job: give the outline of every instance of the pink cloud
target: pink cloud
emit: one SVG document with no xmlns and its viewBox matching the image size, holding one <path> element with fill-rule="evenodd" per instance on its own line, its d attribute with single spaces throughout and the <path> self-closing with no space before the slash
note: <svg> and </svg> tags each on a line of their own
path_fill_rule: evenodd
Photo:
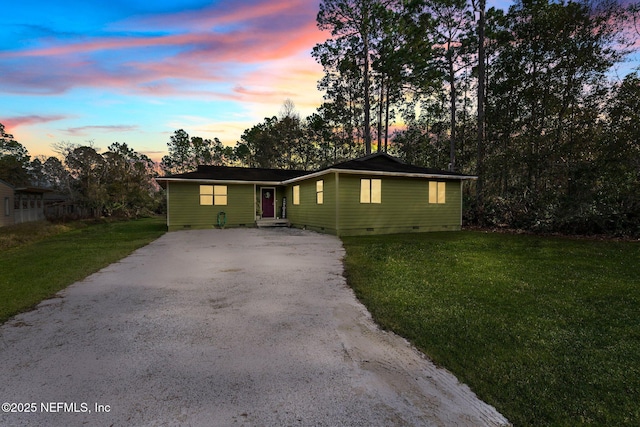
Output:
<svg viewBox="0 0 640 427">
<path fill-rule="evenodd" d="M 187 46 L 191 45 L 224 43 L 226 39 L 231 39 L 230 35 L 217 35 L 209 33 L 192 33 L 188 34 L 182 34 L 147 37 L 132 37 L 100 38 L 89 41 L 60 45 L 46 47 L 20 51 L 11 52 L 11 51 L 0 53 L 0 58 L 38 57 L 55 56 L 64 56 L 85 53 L 92 53 L 100 51 L 156 47 Z M 237 39 L 237 35 L 232 38 Z"/>
<path fill-rule="evenodd" d="M 241 86 L 236 86 L 233 90 L 237 93 L 243 95 L 247 95 L 253 98 L 261 98 L 266 97 L 271 98 L 275 96 L 280 97 L 284 100 L 288 97 L 296 94 L 290 91 L 283 91 L 263 90 L 249 89 L 245 87 Z"/>
<path fill-rule="evenodd" d="M 85 136 L 90 134 L 90 131 L 95 131 L 111 133 L 115 133 L 130 132 L 138 129 L 138 126 L 124 125 L 89 125 L 78 127 L 68 128 L 63 131 L 70 135 L 75 136 Z"/>
<path fill-rule="evenodd" d="M 45 39 L 40 46 L 0 53 L 0 90 L 10 93 L 47 94 L 59 94 L 76 87 L 108 87 L 128 93 L 157 96 L 166 94 L 175 95 L 200 93 L 208 97 L 212 92 L 194 90 L 193 81 L 220 84 L 230 82 L 227 90 L 213 91 L 214 96 L 234 100 L 234 93 L 231 89 L 249 69 L 302 53 L 308 55 L 312 47 L 327 38 L 315 25 L 316 2 L 305 0 L 250 1 L 248 2 L 222 2 L 205 9 L 127 21 L 118 25 L 134 36 L 122 36 L 122 31 L 113 36 L 88 38 L 73 42 L 61 39 Z M 149 31 L 164 31 L 161 35 L 148 35 Z"/>
<path fill-rule="evenodd" d="M 95 38 L 74 43 L 57 44 L 25 50 L 0 52 L 0 58 L 41 57 L 53 56 L 57 57 L 105 51 L 160 47 L 171 47 L 182 48 L 186 51 L 211 52 L 228 59 L 244 62 L 251 62 L 278 57 L 302 49 L 309 49 L 322 38 L 314 20 L 316 4 L 311 10 L 309 1 L 301 0 L 295 1 L 281 0 L 277 2 L 260 2 L 256 4 L 240 5 L 236 3 L 222 3 L 230 9 L 225 11 L 216 6 L 204 11 L 193 11 L 144 20 L 142 23 L 152 23 L 164 27 L 179 23 L 180 27 L 185 27 L 184 32 L 153 36 L 142 36 L 126 37 L 120 36 Z M 236 23 L 237 29 L 218 31 L 216 25 Z M 253 57 L 252 52 L 271 52 L 258 58 Z M 271 48 L 280 46 L 285 50 L 275 50 Z M 237 50 L 243 48 L 250 50 Z"/>
<path fill-rule="evenodd" d="M 54 58 L 26 58 L 22 60 L 0 61 L 0 75 L 4 76 L 0 82 L 0 89 L 8 93 L 47 94 L 59 94 L 77 86 L 119 87 L 132 82 L 136 84 L 144 80 L 142 73 L 121 64 L 101 64 L 96 61 L 74 57 L 56 57 Z"/>
<path fill-rule="evenodd" d="M 171 28 L 193 29 L 211 31 L 217 27 L 232 24 L 244 24 L 248 22 L 257 21 L 267 22 L 272 28 L 275 20 L 286 18 L 290 21 L 292 16 L 298 16 L 305 20 L 309 17 L 315 18 L 318 6 L 317 2 L 306 0 L 256 0 L 258 1 L 232 2 L 221 2 L 205 9 L 140 19 L 136 19 L 126 23 L 128 27 L 141 25 L 148 28 L 154 28 L 164 30 Z"/>
<path fill-rule="evenodd" d="M 211 90 L 206 90 L 195 88 L 180 87 L 180 86 L 163 83 L 150 83 L 148 84 L 140 85 L 133 90 L 135 94 L 146 96 L 163 97 L 169 97 L 173 96 L 182 98 L 203 99 L 213 99 L 233 101 L 238 101 L 242 99 L 238 94 L 221 90 L 217 91 Z"/>
<path fill-rule="evenodd" d="M 45 123 L 62 120 L 68 118 L 68 116 L 60 115 L 30 115 L 24 116 L 11 117 L 1 120 L 7 129 L 14 129 L 21 126 L 32 126 L 30 125 Z"/>
<path fill-rule="evenodd" d="M 223 67 L 217 66 L 208 67 L 201 63 L 192 63 L 188 66 L 181 60 L 177 58 L 169 58 L 165 61 L 159 62 L 131 62 L 127 65 L 142 71 L 148 76 L 153 76 L 155 80 L 168 78 L 210 81 L 223 81 L 225 76 Z"/>
<path fill-rule="evenodd" d="M 301 117 L 305 117 L 314 112 L 318 105 L 322 104 L 322 94 L 315 89 L 318 73 L 322 73 L 321 67 L 316 65 L 311 57 L 298 56 L 270 62 L 256 70 L 245 75 L 239 80 L 234 89 L 234 93 L 240 97 L 246 112 L 258 120 L 278 114 L 284 101 L 288 99 L 294 102 L 295 106 Z M 251 127 L 254 123 L 247 121 L 244 128 Z M 239 131 L 238 137 L 243 132 Z M 288 70 L 284 74 L 282 70 Z"/>
</svg>

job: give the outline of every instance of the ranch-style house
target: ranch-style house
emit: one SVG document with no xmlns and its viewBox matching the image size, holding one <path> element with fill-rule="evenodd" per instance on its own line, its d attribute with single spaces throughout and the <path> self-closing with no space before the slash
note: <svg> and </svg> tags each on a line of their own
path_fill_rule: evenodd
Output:
<svg viewBox="0 0 640 427">
<path fill-rule="evenodd" d="M 186 229 L 228 227 L 248 227 L 282 225 L 308 229 L 340 236 L 452 230 L 460 230 L 462 221 L 462 183 L 477 177 L 458 173 L 409 165 L 385 153 L 376 153 L 315 171 L 284 170 L 219 166 L 198 166 L 197 171 L 156 178 L 160 185 L 167 190 L 167 226 L 170 231 Z"/>
</svg>

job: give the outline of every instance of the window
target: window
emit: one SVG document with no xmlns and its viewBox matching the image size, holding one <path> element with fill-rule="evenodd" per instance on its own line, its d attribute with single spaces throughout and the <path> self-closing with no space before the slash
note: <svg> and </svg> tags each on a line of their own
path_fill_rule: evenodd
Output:
<svg viewBox="0 0 640 427">
<path fill-rule="evenodd" d="M 214 198 L 214 204 L 217 205 L 227 205 L 227 186 L 225 185 L 215 185 L 213 190 Z"/>
<path fill-rule="evenodd" d="M 323 180 L 318 180 L 316 183 L 316 196 L 317 204 L 323 204 Z"/>
<path fill-rule="evenodd" d="M 227 205 L 227 185 L 200 185 L 200 205 Z"/>
<path fill-rule="evenodd" d="M 298 185 L 294 186 L 293 187 L 293 205 L 299 205 L 300 203 L 300 186 Z"/>
<path fill-rule="evenodd" d="M 429 203 L 434 204 L 444 204 L 446 201 L 446 182 L 441 182 L 429 181 Z"/>
<path fill-rule="evenodd" d="M 361 179 L 360 203 L 381 203 L 381 179 Z"/>
<path fill-rule="evenodd" d="M 200 205 L 213 205 L 214 190 L 214 186 L 212 185 L 200 185 Z"/>
<path fill-rule="evenodd" d="M 4 200 L 4 208 L 5 216 L 10 216 L 10 199 L 9 197 L 5 197 Z"/>
</svg>

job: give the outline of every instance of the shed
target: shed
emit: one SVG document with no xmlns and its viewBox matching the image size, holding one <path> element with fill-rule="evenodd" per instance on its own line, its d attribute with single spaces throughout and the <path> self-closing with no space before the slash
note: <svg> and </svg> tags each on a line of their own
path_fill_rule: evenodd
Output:
<svg viewBox="0 0 640 427">
<path fill-rule="evenodd" d="M 0 226 L 5 226 L 27 222 L 45 220 L 44 207 L 44 194 L 51 191 L 40 187 L 20 187 L 16 188 L 4 181 L 0 181 L 0 198 L 3 202 L 2 215 L 0 219 Z"/>
<path fill-rule="evenodd" d="M 40 221 L 45 219 L 44 208 L 44 194 L 51 191 L 51 190 L 38 187 L 21 187 L 15 189 L 14 212 L 14 218 L 15 224 L 36 221 Z"/>
</svg>

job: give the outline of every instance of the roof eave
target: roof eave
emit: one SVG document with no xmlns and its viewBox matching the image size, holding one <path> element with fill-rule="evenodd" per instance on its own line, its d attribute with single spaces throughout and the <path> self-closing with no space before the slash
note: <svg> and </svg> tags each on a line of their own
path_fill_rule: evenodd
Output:
<svg viewBox="0 0 640 427">
<path fill-rule="evenodd" d="M 187 182 L 192 183 L 215 184 L 246 184 L 269 185 L 280 185 L 283 183 L 280 181 L 265 181 L 243 180 L 234 180 L 214 179 L 192 178 L 167 178 L 161 177 L 156 179 L 157 182 Z"/>
<path fill-rule="evenodd" d="M 431 173 L 390 172 L 386 171 L 358 170 L 333 168 L 332 168 L 331 168 L 283 181 L 282 184 L 288 184 L 324 175 L 330 173 L 337 173 L 361 175 L 369 175 L 386 176 L 403 177 L 440 179 L 465 180 L 477 180 L 478 176 L 466 175 L 454 175 Z"/>
<path fill-rule="evenodd" d="M 173 178 L 167 177 L 155 178 L 158 183 L 177 182 L 185 182 L 207 184 L 242 184 L 269 185 L 286 185 L 305 180 L 314 178 L 331 173 L 338 173 L 356 175 L 368 175 L 415 178 L 431 179 L 468 180 L 477 180 L 478 176 L 468 175 L 454 175 L 434 173 L 422 173 L 400 172 L 361 170 L 330 168 L 289 179 L 280 181 L 250 180 L 234 180 L 216 179 L 194 178 Z"/>
</svg>

